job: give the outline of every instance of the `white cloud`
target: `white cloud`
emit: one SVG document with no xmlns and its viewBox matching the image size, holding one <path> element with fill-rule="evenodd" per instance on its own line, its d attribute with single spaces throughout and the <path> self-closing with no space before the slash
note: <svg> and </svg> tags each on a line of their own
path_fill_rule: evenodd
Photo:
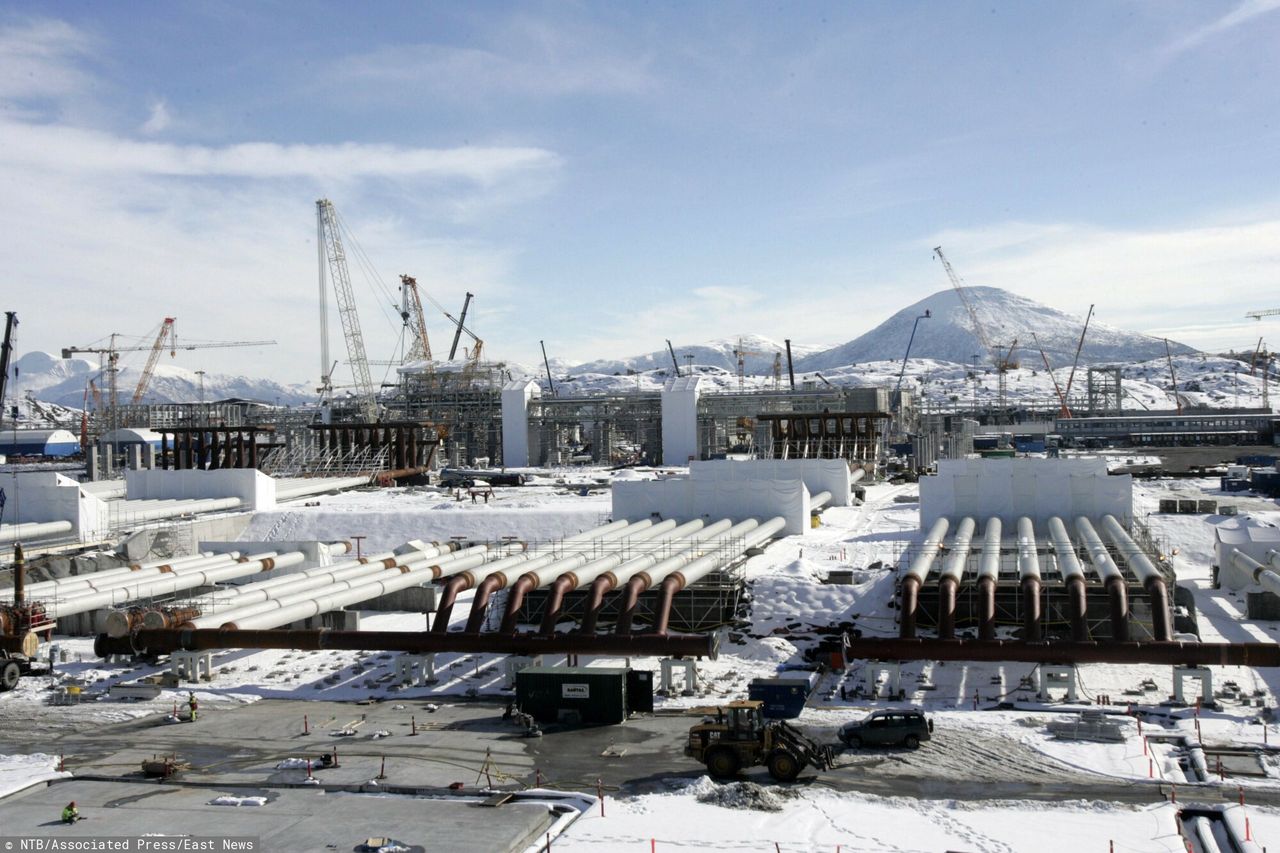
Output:
<svg viewBox="0 0 1280 853">
<path fill-rule="evenodd" d="M 551 23 L 518 16 L 499 24 L 488 22 L 486 45 L 462 47 L 437 43 L 413 43 L 387 46 L 337 59 L 332 65 L 335 78 L 352 83 L 411 84 L 454 97 L 470 97 L 477 93 L 519 94 L 543 96 L 638 93 L 652 89 L 656 82 L 647 56 L 615 44 L 608 32 L 562 20 Z"/>
<path fill-rule="evenodd" d="M 414 148 L 382 144 L 284 144 L 251 142 L 218 147 L 139 141 L 95 130 L 61 125 L 0 122 L 0 133 L 7 141 L 0 153 L 0 161 L 12 165 L 104 173 L 207 177 L 277 178 L 303 176 L 323 178 L 395 177 L 414 176 L 441 179 L 461 178 L 481 184 L 491 184 L 519 172 L 554 168 L 559 161 L 552 152 L 539 148 L 505 147 Z"/>
<path fill-rule="evenodd" d="M 65 96 L 83 90 L 90 78 L 73 62 L 90 56 L 95 41 L 85 33 L 62 21 L 45 19 L 33 19 L 0 29 L 0 98 L 32 98 Z"/>
<path fill-rule="evenodd" d="M 1230 12 L 1174 42 L 1167 49 L 1168 54 L 1176 54 L 1195 47 L 1214 36 L 1235 28 L 1261 15 L 1280 9 L 1280 0 L 1244 0 Z"/>
<path fill-rule="evenodd" d="M 156 99 L 151 105 L 149 119 L 139 128 L 143 133 L 150 134 L 160 133 L 170 127 L 172 121 L 166 101 L 162 99 Z"/>
</svg>

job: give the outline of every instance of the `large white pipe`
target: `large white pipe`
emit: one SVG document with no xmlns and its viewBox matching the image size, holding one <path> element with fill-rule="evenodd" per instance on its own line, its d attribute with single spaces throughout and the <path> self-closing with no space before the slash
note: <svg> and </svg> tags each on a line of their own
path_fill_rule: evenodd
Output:
<svg viewBox="0 0 1280 853">
<path fill-rule="evenodd" d="M 978 573 L 979 579 L 998 580 L 1001 559 L 1002 539 L 1002 523 L 1000 517 L 992 517 L 987 520 L 984 532 L 984 539 Z"/>
<path fill-rule="evenodd" d="M 746 552 L 772 538 L 785 529 L 786 521 L 783 517 L 776 517 L 764 523 L 746 527 L 747 521 L 737 527 L 743 528 L 743 538 L 739 544 L 728 544 L 712 553 L 696 559 L 683 568 L 669 573 L 661 582 L 661 588 L 655 608 L 655 616 L 652 628 L 655 633 L 664 635 L 667 631 L 674 595 L 713 571 L 721 569 Z M 628 587 L 628 596 L 624 605 L 625 614 L 619 621 L 619 631 L 623 630 L 631 620 L 634 610 L 635 600 L 632 595 L 635 590 L 634 580 Z"/>
<path fill-rule="evenodd" d="M 226 627 L 248 630 L 273 628 L 372 599 L 398 591 L 431 582 L 437 575 L 434 566 L 425 561 L 415 561 L 417 565 L 409 567 L 408 571 L 387 570 L 378 579 L 364 580 L 357 585 L 339 589 L 331 589 L 295 602 L 271 610 L 233 618 L 221 624 Z M 484 555 L 479 554 L 463 556 L 464 552 L 457 552 L 458 556 L 453 566 L 442 568 L 460 570 L 461 565 L 484 560 Z"/>
<path fill-rule="evenodd" d="M 1083 567 L 1076 553 L 1075 548 L 1070 539 L 1064 523 L 1061 518 L 1054 516 L 1048 519 L 1047 528 L 1057 560 L 1059 569 L 1065 583 L 1074 578 L 1084 580 L 1085 576 Z"/>
<path fill-rule="evenodd" d="M 408 571 L 435 566 L 462 570 L 450 564 L 464 562 L 468 565 L 477 564 L 487 558 L 488 546 L 477 546 L 453 553 L 443 560 L 420 554 L 402 555 L 402 561 L 389 567 L 381 563 L 371 566 L 372 571 L 350 576 L 340 580 L 322 579 L 318 585 L 300 589 L 286 588 L 281 594 L 250 602 L 237 602 L 231 607 L 220 608 L 214 612 L 203 614 L 189 623 L 192 628 L 215 628 L 234 622 L 237 626 L 243 619 L 282 609 L 340 591 L 351 589 L 366 585 L 385 576 L 402 574 Z M 420 576 L 419 583 L 429 582 L 434 576 L 429 572 L 425 577 Z"/>
<path fill-rule="evenodd" d="M 815 511 L 820 509 L 830 502 L 832 495 L 830 491 L 823 491 L 811 496 L 810 505 L 811 511 Z"/>
<path fill-rule="evenodd" d="M 213 552 L 203 552 L 199 554 L 174 560 L 157 560 L 90 573 L 34 583 L 27 585 L 27 592 L 38 597 L 43 594 L 57 590 L 68 590 L 80 588 L 88 588 L 91 580 L 103 581 L 110 578 L 127 577 L 136 577 L 137 572 L 156 568 L 166 565 L 172 566 L 186 565 L 192 562 L 214 556 Z M 0 588 L 0 597 L 11 595 L 13 587 Z"/>
<path fill-rule="evenodd" d="M 1019 577 L 1023 579 L 1032 578 L 1039 581 L 1041 576 L 1037 543 L 1034 525 L 1030 518 L 1023 516 L 1018 519 L 1017 527 L 1018 545 L 1018 565 Z"/>
<path fill-rule="evenodd" d="M 949 522 L 947 518 L 941 517 L 935 521 L 921 546 L 920 551 L 905 574 L 921 584 L 926 580 L 936 558 L 940 554 L 945 536 L 949 527 Z"/>
<path fill-rule="evenodd" d="M 865 477 L 866 473 L 865 469 L 857 468 L 851 474 L 850 481 L 851 485 L 855 484 Z"/>
<path fill-rule="evenodd" d="M 1227 576 L 1222 577 L 1224 581 L 1229 581 L 1228 586 L 1235 588 L 1240 588 L 1247 585 L 1249 580 L 1257 583 L 1270 592 L 1280 596 L 1280 576 L 1268 566 L 1261 563 L 1238 549 L 1233 549 L 1231 555 L 1233 567 L 1245 575 L 1236 574 L 1234 578 Z"/>
<path fill-rule="evenodd" d="M 213 512 L 241 507 L 245 502 L 240 498 L 231 497 L 196 500 L 167 502 L 162 505 L 156 505 L 148 502 L 143 506 L 138 506 L 130 501 L 119 507 L 112 506 L 107 509 L 112 520 L 142 521 Z"/>
<path fill-rule="evenodd" d="M 72 582 L 56 582 L 52 588 L 44 588 L 37 593 L 43 598 L 57 600 L 67 600 L 85 595 L 90 595 L 122 587 L 134 586 L 166 577 L 210 567 L 226 565 L 235 561 L 239 556 L 238 551 L 228 554 L 216 555 L 187 563 L 167 571 L 163 566 L 126 574 L 119 574 L 100 580 L 93 575 L 79 576 Z"/>
<path fill-rule="evenodd" d="M 1089 555 L 1090 561 L 1100 578 L 1105 582 L 1113 578 L 1123 580 L 1122 574 L 1090 520 L 1086 517 L 1082 516 L 1076 518 L 1076 529 L 1082 544 Z"/>
<path fill-rule="evenodd" d="M 22 540 L 37 540 L 73 531 L 73 524 L 69 521 L 55 521 L 51 522 L 32 522 L 0 525 L 0 542 L 14 542 Z"/>
<path fill-rule="evenodd" d="M 1163 576 L 1128 533 L 1113 515 L 1107 514 L 1100 519 L 1103 531 L 1116 547 L 1136 576 L 1144 583 L 1153 578 L 1157 578 L 1163 581 Z"/>
<path fill-rule="evenodd" d="M 179 591 L 268 570 L 275 567 L 285 567 L 303 562 L 306 556 L 300 552 L 289 552 L 285 554 L 189 572 L 181 575 L 173 574 L 164 575 L 159 579 L 133 586 L 117 587 L 90 595 L 79 596 L 63 601 L 50 602 L 45 606 L 51 617 L 55 618 L 120 605 L 133 600 L 171 594 Z"/>
<path fill-rule="evenodd" d="M 290 500 L 301 497 L 354 488 L 368 484 L 370 477 L 362 477 L 328 478 L 294 478 L 277 481 L 277 488 L 276 495 L 277 501 Z"/>
<path fill-rule="evenodd" d="M 976 527 L 975 520 L 971 517 L 966 516 L 961 521 L 952 539 L 951 551 L 945 558 L 941 572 L 943 578 L 949 578 L 957 582 L 961 580 L 970 554 L 972 538 Z"/>
</svg>

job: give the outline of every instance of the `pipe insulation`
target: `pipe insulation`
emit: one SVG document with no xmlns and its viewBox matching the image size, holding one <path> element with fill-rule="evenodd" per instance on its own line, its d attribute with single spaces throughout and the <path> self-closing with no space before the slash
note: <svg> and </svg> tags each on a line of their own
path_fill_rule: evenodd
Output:
<svg viewBox="0 0 1280 853">
<path fill-rule="evenodd" d="M 713 571 L 721 569 L 742 554 L 770 540 L 784 530 L 787 521 L 782 517 L 776 517 L 747 531 L 740 547 L 734 548 L 727 547 L 718 552 L 696 559 L 684 568 L 673 570 L 662 580 L 656 608 L 652 634 L 667 635 L 671 611 L 675 595 Z"/>
<path fill-rule="evenodd" d="M 1113 515 L 1107 514 L 1102 517 L 1101 522 L 1104 531 L 1123 557 L 1129 567 L 1142 583 L 1148 595 L 1152 614 L 1152 632 L 1156 641 L 1171 641 L 1173 635 L 1170 614 L 1169 597 L 1165 577 L 1156 567 Z"/>
<path fill-rule="evenodd" d="M 1254 582 L 1275 595 L 1280 596 L 1280 576 L 1268 566 L 1261 563 L 1238 549 L 1232 549 L 1232 561 L 1235 568 L 1248 574 Z"/>
<path fill-rule="evenodd" d="M 476 565 L 487 559 L 486 553 L 468 554 L 467 549 L 458 552 L 452 560 L 429 566 L 426 559 L 417 559 L 381 572 L 376 578 L 362 578 L 330 587 L 315 593 L 305 593 L 276 602 L 267 602 L 264 606 L 279 605 L 271 609 L 248 615 L 228 614 L 231 618 L 218 627 L 242 630 L 267 630 L 373 599 L 405 589 L 430 583 L 451 568 L 461 570 L 464 565 Z M 486 546 L 478 546 L 479 551 Z"/>
<path fill-rule="evenodd" d="M 811 512 L 819 510 L 826 506 L 832 500 L 832 495 L 830 491 L 823 491 L 811 496 L 810 505 Z"/>
<path fill-rule="evenodd" d="M 111 588 L 95 594 L 78 596 L 64 601 L 51 602 L 45 606 L 50 616 L 54 618 L 115 606 L 134 600 L 172 594 L 176 592 L 276 568 L 300 564 L 306 559 L 302 552 L 289 552 L 284 554 L 260 557 L 253 555 L 246 561 L 200 569 L 182 574 L 166 574 L 155 580 L 131 586 Z"/>
<path fill-rule="evenodd" d="M 585 555 L 573 555 L 539 568 L 527 571 L 517 578 L 508 595 L 500 630 L 504 633 L 513 633 L 516 629 L 518 613 L 528 592 L 546 585 L 564 574 L 572 575 L 574 569 L 599 572 L 617 565 L 636 553 L 651 548 L 662 548 L 667 539 L 656 539 L 676 529 L 677 523 L 674 519 L 667 519 L 618 541 L 621 546 L 615 553 L 591 560 Z"/>
<path fill-rule="evenodd" d="M 299 590 L 287 589 L 280 595 L 203 615 L 181 627 L 202 628 L 243 626 L 245 620 L 277 612 L 327 596 L 362 588 L 384 580 L 389 577 L 397 577 L 417 571 L 415 585 L 430 583 L 450 568 L 461 569 L 481 564 L 490 554 L 488 546 L 477 546 L 456 552 L 438 560 L 431 556 L 411 554 L 403 555 L 403 561 L 381 561 L 371 565 L 372 570 L 338 580 L 322 579 L 320 584 Z M 381 593 L 374 588 L 364 600 L 379 597 Z M 286 624 L 290 619 L 275 624 Z"/>
<path fill-rule="evenodd" d="M 52 522 L 32 522 L 0 525 L 0 542 L 16 542 L 22 540 L 37 540 L 65 533 L 73 533 L 74 527 L 71 521 L 54 521 Z"/>
<path fill-rule="evenodd" d="M 580 568 L 565 572 L 556 577 L 549 589 L 540 629 L 543 634 L 553 634 L 562 610 L 564 596 L 569 592 L 583 587 L 593 582 L 605 572 L 636 564 L 638 569 L 651 566 L 664 556 L 669 556 L 682 546 L 678 543 L 701 530 L 706 522 L 698 519 L 670 529 L 667 535 L 651 538 L 639 550 L 639 555 L 628 558 L 621 553 L 606 556 L 590 562 Z"/>
<path fill-rule="evenodd" d="M 505 568 L 495 570 L 491 569 L 477 587 L 472 602 L 465 630 L 472 633 L 479 632 L 483 626 L 493 593 L 506 588 L 513 583 L 518 576 L 515 567 Z M 604 533 L 579 545 L 583 550 L 568 556 L 562 556 L 548 565 L 562 565 L 561 570 L 586 563 L 596 555 L 595 549 L 599 544 L 623 539 L 653 526 L 654 521 L 646 519 Z"/>
<path fill-rule="evenodd" d="M 135 586 L 168 577 L 176 577 L 190 572 L 228 565 L 240 561 L 240 552 L 230 552 L 179 564 L 165 564 L 127 574 L 118 575 L 100 580 L 93 575 L 81 576 L 82 580 L 73 584 L 59 583 L 52 589 L 46 588 L 40 592 L 43 598 L 56 601 L 68 601 L 86 595 L 93 595 L 115 589 Z M 275 551 L 254 555 L 258 558 L 274 556 Z"/>
<path fill-rule="evenodd" d="M 733 541 L 741 538 L 759 526 L 759 522 L 753 519 L 747 519 L 727 529 L 709 550 L 701 554 L 691 551 L 684 555 L 659 562 L 650 569 L 637 572 L 629 580 L 622 594 L 622 602 L 614 633 L 632 633 L 632 623 L 641 593 L 659 584 L 669 575 L 697 561 L 723 559 L 722 555 L 727 554 L 731 559 L 746 550 L 747 546 L 737 547 Z M 700 538 L 707 542 L 706 536 Z"/>
<path fill-rule="evenodd" d="M 984 530 L 984 540 L 979 564 L 977 585 L 979 602 L 979 638 L 985 640 L 995 640 L 996 592 L 1000 569 L 1002 546 L 1002 523 L 1000 517 L 992 517 L 987 520 Z"/>
<path fill-rule="evenodd" d="M 920 551 L 912 561 L 901 581 L 900 626 L 900 636 L 904 638 L 914 637 L 916 630 L 916 613 L 918 605 L 918 593 L 943 546 L 943 541 L 949 526 L 948 518 L 940 517 L 935 521 L 921 546 Z"/>
<path fill-rule="evenodd" d="M 218 615 L 254 604 L 322 587 L 327 584 L 375 574 L 395 566 L 402 561 L 427 559 L 451 551 L 450 545 L 434 545 L 422 550 L 415 549 L 398 555 L 393 552 L 380 552 L 363 557 L 259 582 L 222 588 L 211 597 L 212 607 L 205 607 L 208 616 Z M 202 599 L 202 607 L 210 603 Z"/>
<path fill-rule="evenodd" d="M 1127 588 L 1123 576 L 1096 530 L 1088 518 L 1079 515 L 1076 519 L 1076 528 L 1081 544 L 1089 555 L 1090 561 L 1101 579 L 1108 594 L 1110 603 L 1110 619 L 1113 639 L 1119 641 L 1129 640 Z"/>
<path fill-rule="evenodd" d="M 88 589 L 93 582 L 101 582 L 117 578 L 139 578 L 137 573 L 167 566 L 176 567 L 218 556 L 212 552 L 203 552 L 192 556 L 170 560 L 158 560 L 124 566 L 91 573 L 29 584 L 27 589 L 37 595 L 61 593 L 75 589 Z M 11 587 L 0 588 L 0 597 L 6 597 L 12 593 Z"/>
<path fill-rule="evenodd" d="M 1048 519 L 1047 528 L 1059 570 L 1067 592 L 1072 639 L 1076 641 L 1088 640 L 1087 613 L 1087 589 L 1084 571 L 1061 517 L 1053 516 Z"/>
<path fill-rule="evenodd" d="M 630 526 L 628 521 L 617 521 L 562 539 L 558 545 L 554 543 L 495 561 L 489 567 L 490 571 L 500 571 L 519 566 L 525 570 L 545 565 L 557 559 L 556 548 L 571 544 L 587 542 Z M 468 570 L 454 575 L 444 585 L 440 600 L 430 629 L 435 632 L 447 631 L 453 607 L 459 594 L 476 586 L 478 579 L 475 573 Z"/>
<path fill-rule="evenodd" d="M 957 596 L 971 549 L 971 542 L 976 526 L 974 518 L 966 516 L 961 521 L 952 539 L 951 551 L 944 560 L 939 586 L 938 637 L 943 638 L 954 637 Z"/>
<path fill-rule="evenodd" d="M 1023 605 L 1024 625 L 1024 640 L 1037 641 L 1041 638 L 1041 578 L 1038 549 L 1034 525 L 1030 518 L 1023 516 L 1017 520 L 1018 568 Z"/>
<path fill-rule="evenodd" d="M 707 545 L 732 527 L 732 522 L 726 518 L 701 528 L 697 536 L 690 537 L 676 544 L 668 556 L 655 553 L 624 562 L 615 569 L 605 571 L 592 581 L 583 618 L 578 631 L 583 634 L 593 634 L 603 608 L 604 596 L 642 572 L 665 572 L 668 565 L 677 569 L 706 551 Z M 543 634 L 549 632 L 544 622 Z"/>
</svg>

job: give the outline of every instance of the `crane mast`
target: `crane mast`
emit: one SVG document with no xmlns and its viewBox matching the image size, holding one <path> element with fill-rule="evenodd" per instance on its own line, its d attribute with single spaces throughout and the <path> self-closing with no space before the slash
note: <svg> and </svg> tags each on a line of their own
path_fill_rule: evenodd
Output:
<svg viewBox="0 0 1280 853">
<path fill-rule="evenodd" d="M 156 339 L 140 377 L 131 402 L 136 405 L 141 401 L 148 387 L 166 340 L 172 336 L 173 340 L 170 351 L 171 357 L 176 356 L 176 333 L 174 329 L 175 317 L 166 317 L 163 321 Z"/>
<path fill-rule="evenodd" d="M 1007 409 L 1007 374 L 1010 369 L 1017 369 L 1018 363 L 1013 356 L 1018 343 L 1016 337 L 1005 352 L 992 342 L 984 326 L 979 319 L 976 309 L 966 293 L 964 285 L 939 246 L 934 248 L 934 253 L 942 263 L 951 283 L 968 314 L 975 333 L 982 347 L 988 352 L 997 373 L 997 408 L 1002 412 Z"/>
<path fill-rule="evenodd" d="M 3 402 L 8 378 L 10 362 L 13 345 L 14 331 L 18 324 L 16 312 L 5 312 L 6 319 L 3 342 L 0 346 L 0 421 L 3 421 Z"/>
<path fill-rule="evenodd" d="M 377 420 L 377 403 L 349 275 L 346 257 L 339 231 L 339 225 L 333 203 L 326 198 L 316 201 L 319 230 L 322 235 L 329 277 L 332 281 L 357 395 L 363 417 L 370 422 Z M 326 385 L 331 385 L 331 377 L 326 377 Z"/>
<path fill-rule="evenodd" d="M 423 309 L 415 277 L 402 273 L 401 314 L 402 319 L 411 331 L 413 342 L 409 351 L 405 357 L 405 361 L 431 360 L 432 356 Z"/>
</svg>

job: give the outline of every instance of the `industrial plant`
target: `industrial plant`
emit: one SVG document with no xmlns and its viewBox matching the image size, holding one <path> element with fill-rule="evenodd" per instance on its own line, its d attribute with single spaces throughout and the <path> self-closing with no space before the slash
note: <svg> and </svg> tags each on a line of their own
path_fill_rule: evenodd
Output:
<svg viewBox="0 0 1280 853">
<path fill-rule="evenodd" d="M 1251 352 L 1192 356 L 1168 341 L 1138 340 L 1129 360 L 1090 354 L 1090 306 L 1071 345 L 1003 335 L 1019 320 L 1000 294 L 965 285 L 940 247 L 933 250 L 951 287 L 885 321 L 892 357 L 850 359 L 866 342 L 799 354 L 741 339 L 722 348 L 726 364 L 700 364 L 671 342 L 624 371 L 555 369 L 494 360 L 467 298 L 455 316 L 407 273 L 396 289 L 405 342 L 390 381 L 375 385 L 348 261 L 352 239 L 329 199 L 316 202 L 321 331 L 315 396 L 299 404 L 230 397 L 186 399 L 147 399 L 166 351 L 273 345 L 272 341 L 179 342 L 173 316 L 138 346 L 120 336 L 64 349 L 62 359 L 92 355 L 79 407 L 8 393 L 20 319 L 9 311 L 0 366 L 0 559 L 0 752 L 57 753 L 56 761 L 0 808 L 5 825 L 18 825 L 71 789 L 108 824 L 108 803 L 141 781 L 159 782 L 175 809 L 196 809 L 210 788 L 232 804 L 262 806 L 235 830 L 290 850 L 337 838 L 337 849 L 431 849 L 422 820 L 458 826 L 457 850 L 550 850 L 611 798 L 643 794 L 657 778 L 709 777 L 713 786 L 815 784 L 880 795 L 926 787 L 948 797 L 987 782 L 987 754 L 1014 775 L 998 794 L 1039 797 L 1094 788 L 1135 803 L 1203 799 L 1178 811 L 1180 831 L 1197 850 L 1252 849 L 1248 825 L 1220 800 L 1238 788 L 1269 807 L 1280 800 L 1270 735 L 1280 661 L 1280 517 L 1273 359 L 1261 340 Z M 272 829 L 279 803 L 300 805 L 311 789 L 350 794 L 333 812 Z M 1244 405 L 1229 405 L 1204 384 L 1224 364 L 1251 389 Z M 982 352 L 969 365 L 939 357 L 942 325 Z M 1081 743 L 1109 743 L 1105 767 L 1072 760 Z M 50 735 L 36 744 L 19 733 L 30 719 Z M 341 329 L 341 352 L 330 352 L 330 315 Z M 129 352 L 144 358 L 136 378 L 123 368 Z M 423 804 L 412 816 L 395 797 Z"/>
</svg>

